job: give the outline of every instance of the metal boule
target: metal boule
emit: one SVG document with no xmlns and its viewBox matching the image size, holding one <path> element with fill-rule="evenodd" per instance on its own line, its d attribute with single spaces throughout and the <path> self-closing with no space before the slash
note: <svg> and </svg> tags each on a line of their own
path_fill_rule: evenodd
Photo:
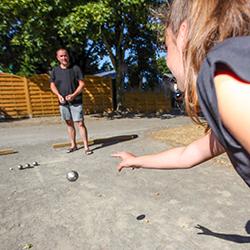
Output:
<svg viewBox="0 0 250 250">
<path fill-rule="evenodd" d="M 20 163 L 20 165 L 18 165 L 18 169 L 20 170 L 24 168 L 23 167 Z"/>
<path fill-rule="evenodd" d="M 32 166 L 38 166 L 39 165 L 38 162 L 34 161 L 32 164 Z"/>
<path fill-rule="evenodd" d="M 30 166 L 29 162 L 28 164 L 27 162 L 25 165 L 25 168 L 29 168 Z"/>
<path fill-rule="evenodd" d="M 72 182 L 77 180 L 79 176 L 79 175 L 76 171 L 72 170 L 66 174 L 66 178 L 70 181 Z"/>
</svg>

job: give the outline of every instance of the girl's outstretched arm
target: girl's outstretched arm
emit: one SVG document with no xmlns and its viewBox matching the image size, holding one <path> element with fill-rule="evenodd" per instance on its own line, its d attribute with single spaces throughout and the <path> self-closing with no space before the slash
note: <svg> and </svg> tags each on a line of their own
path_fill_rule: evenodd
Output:
<svg viewBox="0 0 250 250">
<path fill-rule="evenodd" d="M 126 152 L 118 152 L 111 155 L 114 157 L 119 157 L 121 160 L 117 167 L 120 172 L 124 168 L 138 168 L 161 169 L 179 169 L 190 168 L 210 159 L 225 152 L 224 148 L 221 145 L 217 140 L 213 133 L 210 133 L 195 141 L 187 146 L 170 149 L 170 150 L 155 154 L 142 156 L 138 157 L 130 153 Z"/>
</svg>

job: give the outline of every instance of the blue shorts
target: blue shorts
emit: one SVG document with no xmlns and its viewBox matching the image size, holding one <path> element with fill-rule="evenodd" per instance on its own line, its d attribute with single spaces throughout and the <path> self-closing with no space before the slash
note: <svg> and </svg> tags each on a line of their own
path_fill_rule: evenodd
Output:
<svg viewBox="0 0 250 250">
<path fill-rule="evenodd" d="M 73 120 L 74 122 L 78 121 L 82 121 L 84 116 L 83 113 L 83 109 L 82 104 L 69 104 L 67 105 L 60 105 L 60 109 L 61 117 L 63 120 Z"/>
</svg>

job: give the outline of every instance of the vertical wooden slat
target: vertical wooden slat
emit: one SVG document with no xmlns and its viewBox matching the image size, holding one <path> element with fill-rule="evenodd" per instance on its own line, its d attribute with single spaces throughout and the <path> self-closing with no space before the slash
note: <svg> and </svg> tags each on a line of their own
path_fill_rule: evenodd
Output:
<svg viewBox="0 0 250 250">
<path fill-rule="evenodd" d="M 27 107 L 29 117 L 32 118 L 32 116 L 33 116 L 31 103 L 30 96 L 28 83 L 28 79 L 27 78 L 23 78 L 24 83 L 25 95 L 25 96 Z"/>
</svg>

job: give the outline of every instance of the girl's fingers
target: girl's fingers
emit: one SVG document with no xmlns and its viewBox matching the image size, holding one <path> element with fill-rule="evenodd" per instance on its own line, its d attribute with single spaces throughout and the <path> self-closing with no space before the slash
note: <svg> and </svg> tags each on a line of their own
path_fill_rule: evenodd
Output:
<svg viewBox="0 0 250 250">
<path fill-rule="evenodd" d="M 122 156 L 122 152 L 117 152 L 110 155 L 113 157 L 121 157 Z"/>
<path fill-rule="evenodd" d="M 129 164 L 127 160 L 131 157 L 133 157 L 135 156 L 130 153 L 126 152 L 117 152 L 110 155 L 113 157 L 117 157 L 121 158 L 121 162 L 120 163 L 117 167 L 117 168 L 119 172 L 124 168 L 128 168 L 133 166 Z"/>
<path fill-rule="evenodd" d="M 123 167 L 120 163 L 118 166 L 118 171 L 120 172 L 124 167 L 124 165 Z"/>
</svg>

